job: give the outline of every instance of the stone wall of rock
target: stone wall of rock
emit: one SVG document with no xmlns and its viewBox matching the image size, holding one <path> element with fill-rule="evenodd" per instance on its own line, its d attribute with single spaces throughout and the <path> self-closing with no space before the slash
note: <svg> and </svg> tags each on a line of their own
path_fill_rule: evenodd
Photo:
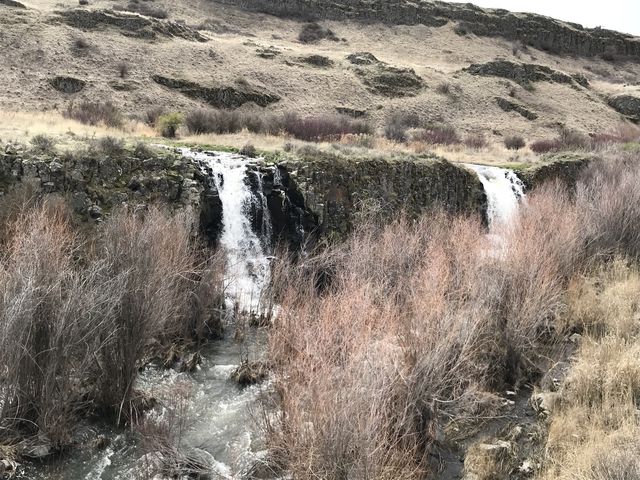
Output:
<svg viewBox="0 0 640 480">
<path fill-rule="evenodd" d="M 4 195 L 19 183 L 28 183 L 43 194 L 60 194 L 68 199 L 75 213 L 84 219 L 97 220 L 114 208 L 125 205 L 136 207 L 155 202 L 163 203 L 182 208 L 193 207 L 199 209 L 204 187 L 197 177 L 198 172 L 193 164 L 180 156 L 169 152 L 158 152 L 142 149 L 120 152 L 113 156 L 92 149 L 72 155 L 39 154 L 7 144 L 0 153 L 0 194 Z"/>
<path fill-rule="evenodd" d="M 464 22 L 464 31 L 481 36 L 499 36 L 558 53 L 564 53 L 585 56 L 601 55 L 614 49 L 617 54 L 640 61 L 640 39 L 620 33 L 599 28 L 588 29 L 576 24 L 564 22 L 536 14 L 515 14 L 505 10 L 482 9 L 473 5 L 423 0 L 223 0 L 216 1 L 279 16 L 307 19 L 326 19 L 410 25 L 422 24 L 435 27 L 446 25 L 449 21 Z"/>
<path fill-rule="evenodd" d="M 441 208 L 453 213 L 478 214 L 484 216 L 486 208 L 486 198 L 482 185 L 476 175 L 465 168 L 435 157 L 406 157 L 394 159 L 371 157 L 354 158 L 332 153 L 315 151 L 311 153 L 301 153 L 295 158 L 280 160 L 277 165 L 281 172 L 286 173 L 288 180 L 303 197 L 305 207 L 317 218 L 318 232 L 322 235 L 342 237 L 349 232 L 355 223 L 369 212 L 379 220 L 389 219 L 403 211 L 414 217 L 430 209 Z"/>
</svg>

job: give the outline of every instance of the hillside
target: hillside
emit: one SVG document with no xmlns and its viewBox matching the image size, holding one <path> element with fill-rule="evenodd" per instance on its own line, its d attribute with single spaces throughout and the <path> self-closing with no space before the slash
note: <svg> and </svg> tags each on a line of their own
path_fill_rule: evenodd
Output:
<svg viewBox="0 0 640 480">
<path fill-rule="evenodd" d="M 93 0 L 85 7 L 71 1 L 29 0 L 22 2 L 0 2 L 0 47 L 4 53 L 0 111 L 61 111 L 84 100 L 109 100 L 133 117 L 144 119 L 146 110 L 160 106 L 167 110 L 185 112 L 200 106 L 228 107 L 242 111 L 297 112 L 301 114 L 344 113 L 365 118 L 380 128 L 396 110 L 418 113 L 426 122 L 453 125 L 461 134 L 485 132 L 491 141 L 500 142 L 504 136 L 518 134 L 532 140 L 552 136 L 561 125 L 587 133 L 608 132 L 624 118 L 637 118 L 640 93 L 640 39 L 604 30 L 591 30 L 539 16 L 484 10 L 476 7 L 435 2 L 327 2 L 223 1 L 193 0 L 177 2 L 159 0 L 129 3 L 128 8 L 167 18 L 156 18 L 116 10 L 128 7 L 112 0 Z M 298 39 L 308 20 L 320 20 L 321 29 L 311 30 L 310 43 Z"/>
</svg>

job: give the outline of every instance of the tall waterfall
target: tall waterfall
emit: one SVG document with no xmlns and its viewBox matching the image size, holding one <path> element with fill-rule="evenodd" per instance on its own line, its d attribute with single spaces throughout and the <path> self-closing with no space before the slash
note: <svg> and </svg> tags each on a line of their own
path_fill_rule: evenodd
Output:
<svg viewBox="0 0 640 480">
<path fill-rule="evenodd" d="M 181 153 L 198 161 L 208 167 L 218 190 L 220 199 L 222 203 L 223 227 L 220 243 L 226 252 L 228 264 L 227 269 L 228 292 L 230 299 L 240 307 L 241 311 L 249 313 L 261 313 L 263 296 L 269 280 L 270 266 L 265 247 L 270 241 L 267 237 L 271 231 L 271 224 L 265 199 L 261 187 L 258 194 L 259 198 L 255 198 L 247 181 L 249 159 L 240 155 L 223 152 L 212 152 L 200 153 L 181 148 Z M 263 213 L 262 232 L 266 237 L 262 241 L 253 230 L 248 210 L 253 202 L 259 202 Z M 256 173 L 259 182 L 261 182 L 260 174 Z"/>
<path fill-rule="evenodd" d="M 487 198 L 487 215 L 490 229 L 493 231 L 500 227 L 508 224 L 510 220 L 517 211 L 519 202 L 525 197 L 524 188 L 524 184 L 512 170 L 491 166 L 471 164 L 466 164 L 467 167 L 475 171 L 479 178 L 484 188 Z"/>
</svg>

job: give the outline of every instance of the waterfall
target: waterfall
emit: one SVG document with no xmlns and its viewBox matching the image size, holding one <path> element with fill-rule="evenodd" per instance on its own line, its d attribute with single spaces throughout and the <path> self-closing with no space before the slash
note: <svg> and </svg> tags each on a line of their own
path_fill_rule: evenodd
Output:
<svg viewBox="0 0 640 480">
<path fill-rule="evenodd" d="M 471 164 L 466 164 L 466 166 L 476 172 L 484 188 L 487 198 L 487 216 L 490 230 L 493 231 L 508 224 L 511 219 L 516 212 L 520 201 L 525 198 L 524 188 L 524 184 L 512 170 L 491 166 Z"/>
<path fill-rule="evenodd" d="M 264 248 L 270 245 L 271 222 L 265 196 L 262 190 L 262 176 L 256 173 L 259 184 L 258 199 L 253 195 L 248 180 L 248 166 L 252 160 L 237 154 L 222 152 L 198 153 L 185 148 L 180 151 L 184 155 L 209 168 L 204 172 L 211 176 L 217 188 L 222 205 L 222 234 L 220 238 L 220 244 L 226 252 L 228 264 L 227 266 L 228 292 L 230 300 L 238 305 L 241 311 L 248 313 L 261 313 L 263 296 L 269 280 L 270 270 L 269 258 Z M 261 240 L 253 230 L 248 208 L 257 201 L 262 212 L 262 233 L 265 238 Z"/>
</svg>

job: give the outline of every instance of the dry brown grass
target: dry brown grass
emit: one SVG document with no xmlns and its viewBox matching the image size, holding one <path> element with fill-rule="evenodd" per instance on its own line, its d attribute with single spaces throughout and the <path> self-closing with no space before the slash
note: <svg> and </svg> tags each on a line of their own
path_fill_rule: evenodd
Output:
<svg viewBox="0 0 640 480">
<path fill-rule="evenodd" d="M 638 319 L 640 275 L 636 266 L 618 260 L 589 278 L 578 281 L 570 288 L 569 302 L 571 322 L 583 328 L 584 334 L 578 355 L 562 388 L 562 400 L 559 410 L 552 415 L 547 446 L 546 468 L 539 478 L 594 480 L 638 478 L 639 470 L 637 439 L 640 429 L 636 408 L 640 395 L 640 342 L 638 336 Z"/>
</svg>

